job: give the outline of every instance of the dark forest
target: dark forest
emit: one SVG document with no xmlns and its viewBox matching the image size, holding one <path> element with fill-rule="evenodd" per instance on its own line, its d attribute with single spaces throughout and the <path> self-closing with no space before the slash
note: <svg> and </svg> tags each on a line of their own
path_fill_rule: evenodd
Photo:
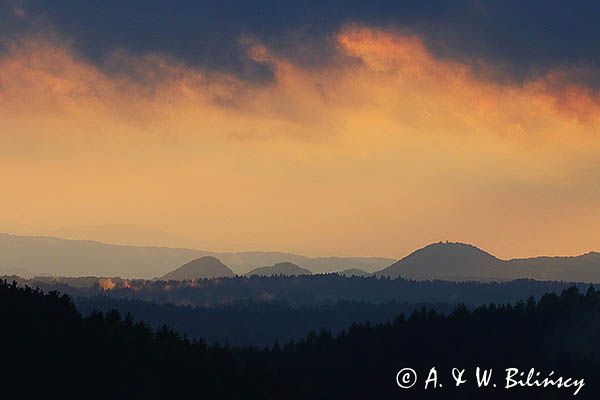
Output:
<svg viewBox="0 0 600 400">
<path fill-rule="evenodd" d="M 3 350 L 4 374 L 4 393 L 10 398 L 187 398 L 301 399 L 314 398 L 468 398 L 476 394 L 491 398 L 551 398 L 570 398 L 574 388 L 513 388 L 509 390 L 477 387 L 473 380 L 458 389 L 454 388 L 450 370 L 455 367 L 473 371 L 478 366 L 501 373 L 507 367 L 520 368 L 525 371 L 537 365 L 563 376 L 585 379 L 588 383 L 577 395 L 581 398 L 597 398 L 598 390 L 591 382 L 600 371 L 600 354 L 593 344 L 600 338 L 600 294 L 591 286 L 584 294 L 573 286 L 558 294 L 546 294 L 537 301 L 533 299 L 512 304 L 491 304 L 471 309 L 459 305 L 446 316 L 432 309 L 422 309 L 407 316 L 400 314 L 390 322 L 379 324 L 353 324 L 335 335 L 325 330 L 310 333 L 300 340 L 274 344 L 268 348 L 227 346 L 206 343 L 202 340 L 191 340 L 164 326 L 154 330 L 143 322 L 115 311 L 92 312 L 85 317 L 80 313 L 69 296 L 3 282 L 0 286 L 0 303 L 3 326 L 2 333 Z M 419 382 L 411 389 L 400 389 L 395 381 L 396 373 L 407 366 L 419 372 Z M 436 366 L 443 388 L 424 390 L 423 385 L 427 371 Z"/>
</svg>

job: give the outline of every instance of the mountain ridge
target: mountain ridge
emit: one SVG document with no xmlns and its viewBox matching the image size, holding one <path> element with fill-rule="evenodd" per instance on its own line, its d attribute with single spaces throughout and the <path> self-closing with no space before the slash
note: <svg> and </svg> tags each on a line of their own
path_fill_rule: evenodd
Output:
<svg viewBox="0 0 600 400">
<path fill-rule="evenodd" d="M 280 262 L 288 261 L 317 273 L 333 272 L 346 268 L 360 268 L 374 272 L 392 263 L 395 259 L 379 257 L 308 257 L 291 253 L 260 251 L 234 252 L 215 252 L 195 249 L 158 246 L 139 246 L 112 244 L 91 240 L 64 239 L 50 236 L 23 236 L 0 232 L 0 274 L 12 275 L 17 270 L 26 277 L 41 276 L 119 276 L 125 278 L 136 278 L 149 279 L 163 275 L 189 261 L 206 255 L 216 257 L 238 274 L 243 274 L 258 266 L 271 265 Z"/>
<path fill-rule="evenodd" d="M 205 256 L 214 256 L 237 274 L 242 275 L 258 266 L 271 265 L 281 262 L 289 261 L 314 273 L 331 273 L 351 269 L 361 269 L 376 276 L 402 277 L 417 280 L 440 279 L 456 281 L 473 280 L 488 281 L 527 278 L 541 280 L 560 280 L 567 281 L 600 282 L 600 252 L 592 251 L 572 256 L 542 256 L 523 258 L 501 259 L 473 245 L 462 243 L 443 242 L 434 243 L 417 250 L 398 260 L 378 257 L 320 257 L 312 258 L 289 253 L 257 251 L 233 253 L 222 253 L 191 249 L 154 246 L 137 246 L 109 244 L 91 240 L 78 240 L 64 239 L 48 236 L 23 236 L 0 233 L 0 275 L 12 275 L 17 271 L 25 278 L 36 276 L 61 276 L 65 277 L 88 276 L 120 277 L 130 279 L 150 279 L 161 276 L 190 261 Z M 447 248 L 454 248 L 454 252 L 447 252 Z"/>
<path fill-rule="evenodd" d="M 600 253 L 592 251 L 576 256 L 542 256 L 526 258 L 501 259 L 473 245 L 459 242 L 440 242 L 430 244 L 422 248 L 418 249 L 387 267 L 375 273 L 376 276 L 396 278 L 400 276 L 407 279 L 422 280 L 437 279 L 454 281 L 475 280 L 485 281 L 521 279 L 525 278 L 543 280 L 600 282 Z"/>
</svg>

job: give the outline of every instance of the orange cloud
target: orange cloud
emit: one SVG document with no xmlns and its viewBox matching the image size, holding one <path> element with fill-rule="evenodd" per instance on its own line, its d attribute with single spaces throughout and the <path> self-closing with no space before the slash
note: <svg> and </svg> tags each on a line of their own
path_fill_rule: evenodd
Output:
<svg viewBox="0 0 600 400">
<path fill-rule="evenodd" d="M 558 71 L 520 85 L 498 83 L 478 78 L 470 66 L 434 57 L 416 36 L 352 26 L 341 30 L 336 38 L 342 60 L 310 70 L 283 58 L 256 40 L 244 39 L 251 57 L 274 67 L 275 82 L 255 85 L 225 74 L 216 74 L 184 66 L 158 54 L 139 57 L 117 52 L 109 62 L 117 72 L 109 73 L 73 53 L 68 45 L 32 38 L 15 43 L 0 59 L 0 175 L 9 195 L 0 198 L 0 219 L 19 220 L 42 231 L 63 226 L 127 223 L 174 232 L 179 236 L 234 244 L 226 249 L 256 248 L 288 250 L 312 254 L 373 254 L 399 256 L 419 245 L 441 239 L 472 241 L 505 256 L 552 252 L 571 253 L 600 247 L 594 240 L 600 232 L 597 174 L 592 173 L 599 165 L 599 99 L 591 92 L 568 81 L 568 71 Z M 346 62 L 348 56 L 360 62 Z"/>
</svg>

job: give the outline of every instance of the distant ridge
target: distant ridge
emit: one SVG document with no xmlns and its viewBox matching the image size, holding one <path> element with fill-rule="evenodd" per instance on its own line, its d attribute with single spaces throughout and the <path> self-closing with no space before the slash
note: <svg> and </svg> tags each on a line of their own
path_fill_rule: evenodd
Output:
<svg viewBox="0 0 600 400">
<path fill-rule="evenodd" d="M 272 265 L 282 262 L 289 262 L 316 273 L 323 273 L 359 269 L 378 276 L 401 277 L 418 280 L 439 279 L 458 281 L 472 280 L 487 281 L 526 278 L 541 280 L 572 281 L 600 283 L 600 252 L 591 252 L 578 256 L 540 257 L 506 260 L 500 259 L 472 245 L 461 243 L 434 243 L 416 251 L 398 261 L 386 258 L 334 257 L 321 257 L 313 258 L 281 252 L 258 252 L 220 253 L 180 248 L 115 245 L 86 240 L 70 240 L 39 236 L 22 236 L 0 233 L 0 275 L 18 275 L 25 278 L 36 276 L 75 277 L 88 276 L 134 278 L 152 278 L 163 275 L 178 266 L 204 256 L 216 257 L 240 276 L 258 265 Z"/>
<path fill-rule="evenodd" d="M 235 276 L 234 272 L 217 258 L 210 256 L 206 256 L 190 261 L 177 269 L 162 276 L 159 280 L 194 280 L 207 278 L 231 277 Z"/>
<path fill-rule="evenodd" d="M 279 275 L 288 276 L 311 275 L 312 273 L 309 269 L 302 268 L 297 265 L 290 262 L 284 262 L 278 263 L 272 266 L 261 267 L 254 269 L 246 274 L 248 276 L 272 276 Z"/>
<path fill-rule="evenodd" d="M 376 276 L 397 277 L 418 280 L 426 280 L 435 279 L 457 281 L 476 280 L 480 281 L 507 280 L 526 278 L 542 280 L 594 282 L 600 282 L 600 253 L 593 252 L 578 256 L 568 257 L 539 257 L 522 259 L 502 260 L 472 245 L 463 243 L 441 242 L 428 245 L 412 253 L 375 274 Z"/>
<path fill-rule="evenodd" d="M 374 272 L 391 264 L 393 259 L 377 257 L 319 257 L 313 258 L 289 253 L 258 251 L 234 252 L 213 252 L 193 249 L 150 246 L 137 246 L 108 244 L 90 240 L 75 240 L 44 236 L 21 236 L 0 232 L 0 275 L 11 275 L 15 274 L 27 277 L 48 275 L 68 277 L 79 276 L 120 276 L 124 278 L 152 278 L 163 275 L 177 266 L 203 256 L 211 256 L 216 257 L 238 274 L 242 274 L 258 266 L 288 261 L 317 273 L 330 272 L 346 268 L 358 268 Z"/>
</svg>

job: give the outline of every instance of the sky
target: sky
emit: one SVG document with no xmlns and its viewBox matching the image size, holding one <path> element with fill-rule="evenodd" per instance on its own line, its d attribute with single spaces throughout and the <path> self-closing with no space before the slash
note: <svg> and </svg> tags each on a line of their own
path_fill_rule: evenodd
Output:
<svg viewBox="0 0 600 400">
<path fill-rule="evenodd" d="M 122 243 L 198 247 L 216 251 L 277 250 L 311 255 L 402 256 L 429 243 L 444 240 L 469 242 L 503 258 L 543 255 L 573 255 L 600 249 L 600 28 L 597 22 L 600 6 L 580 1 L 340 1 L 123 1 L 3 0 L 0 5 L 0 181 L 0 229 L 16 233 L 49 234 Z"/>
</svg>

